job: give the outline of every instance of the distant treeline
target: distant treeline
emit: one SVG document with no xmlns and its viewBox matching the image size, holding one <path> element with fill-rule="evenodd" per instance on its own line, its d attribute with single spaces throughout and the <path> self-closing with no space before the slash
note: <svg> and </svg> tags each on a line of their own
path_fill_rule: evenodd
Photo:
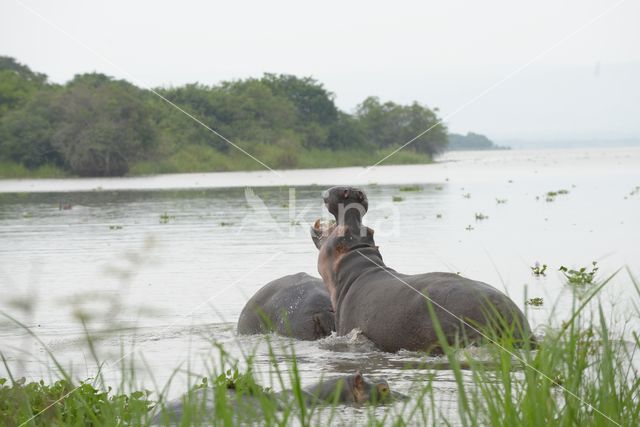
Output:
<svg viewBox="0 0 640 427">
<path fill-rule="evenodd" d="M 449 145 L 448 143 L 447 149 L 452 151 L 461 150 L 502 150 L 510 148 L 497 145 L 484 135 L 469 132 L 465 135 L 452 133 L 448 135 Z"/>
<path fill-rule="evenodd" d="M 85 176 L 120 176 L 126 174 L 227 170 L 245 170 L 261 168 L 259 164 L 157 96 L 128 82 L 97 73 L 80 74 L 64 85 L 49 83 L 46 75 L 33 71 L 9 57 L 0 57 L 0 176 L 20 175 L 21 167 L 28 176 L 51 175 L 57 173 Z M 273 168 L 324 167 L 370 164 L 438 122 L 437 110 L 419 104 L 401 105 L 369 97 L 358 106 L 353 114 L 347 114 L 336 107 L 333 94 L 312 78 L 287 75 L 266 74 L 262 77 L 225 82 L 212 86 L 197 84 L 153 89 L 158 93 Z M 444 150 L 447 144 L 447 129 L 441 123 L 389 160 L 395 163 L 429 162 L 433 155 Z"/>
</svg>

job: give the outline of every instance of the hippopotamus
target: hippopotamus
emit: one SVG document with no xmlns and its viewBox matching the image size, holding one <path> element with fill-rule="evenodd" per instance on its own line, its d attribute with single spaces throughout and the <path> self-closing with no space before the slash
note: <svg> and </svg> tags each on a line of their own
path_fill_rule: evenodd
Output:
<svg viewBox="0 0 640 427">
<path fill-rule="evenodd" d="M 404 396 L 398 393 L 392 393 L 386 380 L 368 380 L 358 370 L 354 374 L 337 376 L 332 378 L 326 379 L 303 389 L 303 396 L 307 405 L 312 405 L 316 403 L 330 403 L 334 402 L 339 403 L 361 404 L 368 403 L 384 403 Z M 289 400 L 294 397 L 291 390 L 287 390 L 276 395 L 283 401 Z"/>
<path fill-rule="evenodd" d="M 388 403 L 395 400 L 408 399 L 405 395 L 391 390 L 386 380 L 368 379 L 357 370 L 354 374 L 338 376 L 324 380 L 302 389 L 302 396 L 305 406 L 310 407 L 320 404 L 368 404 Z M 205 422 L 215 417 L 216 399 L 220 399 L 219 391 L 211 387 L 205 387 L 193 391 L 184 396 L 166 403 L 152 420 L 152 424 L 180 424 L 184 421 L 191 423 Z M 228 386 L 225 398 L 227 407 L 233 408 L 234 421 L 254 421 L 264 418 L 264 401 L 271 401 L 276 410 L 282 410 L 289 406 L 298 404 L 293 390 L 285 390 L 278 393 L 270 393 L 259 387 L 249 390 L 239 391 Z M 185 402 L 189 402 L 186 409 Z M 189 420 L 182 420 L 188 416 Z"/>
<path fill-rule="evenodd" d="M 410 275 L 400 273 L 385 265 L 379 249 L 374 240 L 374 230 L 362 224 L 362 216 L 367 212 L 368 202 L 363 190 L 351 187 L 333 187 L 323 194 L 325 206 L 336 218 L 337 223 L 326 225 L 319 219 L 311 228 L 312 239 L 319 250 L 318 270 L 329 293 L 335 313 L 337 335 L 344 335 L 357 328 L 380 349 L 389 352 L 396 352 L 402 349 L 439 354 L 443 352 L 443 343 L 439 341 L 435 320 L 439 325 L 448 345 L 471 343 L 507 335 L 520 343 L 533 342 L 528 321 L 522 312 L 511 299 L 490 285 L 452 273 L 438 272 Z"/>
<path fill-rule="evenodd" d="M 333 306 L 322 280 L 301 272 L 296 274 L 285 276 L 268 283 L 252 296 L 243 309 L 238 320 L 237 329 L 238 334 L 255 334 L 273 331 L 281 335 L 287 336 L 302 340 L 316 340 L 330 335 L 335 329 Z"/>
</svg>

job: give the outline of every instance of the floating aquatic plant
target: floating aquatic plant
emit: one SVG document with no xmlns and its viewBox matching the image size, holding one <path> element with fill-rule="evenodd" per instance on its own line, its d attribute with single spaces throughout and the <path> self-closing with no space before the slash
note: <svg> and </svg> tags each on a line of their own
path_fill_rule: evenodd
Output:
<svg viewBox="0 0 640 427">
<path fill-rule="evenodd" d="M 404 200 L 405 199 L 401 196 L 393 196 L 392 199 L 393 202 L 400 202 Z"/>
<path fill-rule="evenodd" d="M 547 265 L 542 263 L 542 267 L 537 261 L 534 266 L 530 267 L 534 276 L 546 276 Z"/>
<path fill-rule="evenodd" d="M 543 305 L 544 303 L 543 298 L 539 297 L 534 297 L 529 299 L 524 303 L 527 305 L 534 306 L 538 307 Z"/>
<path fill-rule="evenodd" d="M 163 224 L 167 224 L 170 220 L 175 219 L 175 216 L 172 216 L 168 215 L 166 211 L 164 213 L 160 215 L 160 223 Z"/>
<path fill-rule="evenodd" d="M 561 190 L 553 191 L 548 191 L 545 195 L 545 200 L 548 202 L 553 202 L 558 195 L 565 195 L 569 193 L 569 191 L 565 189 L 559 189 Z M 535 198 L 538 199 L 538 197 Z"/>
<path fill-rule="evenodd" d="M 593 261 L 591 267 L 582 267 L 576 270 L 574 269 L 570 269 L 564 266 L 560 267 L 559 271 L 561 271 L 569 283 L 575 285 L 581 286 L 593 284 L 594 282 L 595 276 L 599 268 L 596 261 Z"/>
<path fill-rule="evenodd" d="M 412 186 L 407 186 L 401 187 L 400 186 L 399 191 L 404 192 L 414 192 L 421 191 L 423 190 L 421 186 L 414 185 Z"/>
</svg>

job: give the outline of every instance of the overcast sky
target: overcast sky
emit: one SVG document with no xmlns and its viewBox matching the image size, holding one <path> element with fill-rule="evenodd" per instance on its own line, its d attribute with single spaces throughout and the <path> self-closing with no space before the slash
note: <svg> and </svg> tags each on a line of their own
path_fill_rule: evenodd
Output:
<svg viewBox="0 0 640 427">
<path fill-rule="evenodd" d="M 513 139 L 604 139 L 640 138 L 640 0 L 627 0 L 594 22 L 590 22 L 619 2 L 594 0 L 562 1 L 460 1 L 418 2 L 328 1 L 312 3 L 297 1 L 174 1 L 0 0 L 0 55 L 10 55 L 57 82 L 66 82 L 76 73 L 98 71 L 147 87 L 198 82 L 208 84 L 270 72 L 315 77 L 334 93 L 339 107 L 349 112 L 368 95 L 405 104 L 414 100 L 439 109 L 453 132 L 482 132 L 499 141 Z M 533 63 L 493 89 L 486 90 L 537 57 Z M 117 68 L 80 45 L 78 41 L 113 63 Z M 44 17 L 48 23 L 26 8 Z"/>
</svg>

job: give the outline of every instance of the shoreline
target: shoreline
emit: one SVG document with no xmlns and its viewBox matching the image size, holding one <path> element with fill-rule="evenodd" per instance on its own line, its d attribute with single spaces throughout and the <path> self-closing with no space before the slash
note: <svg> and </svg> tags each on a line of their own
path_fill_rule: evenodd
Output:
<svg viewBox="0 0 640 427">
<path fill-rule="evenodd" d="M 0 179 L 0 193 L 58 193 L 104 191 L 188 190 L 201 189 L 249 187 L 306 186 L 329 186 L 348 182 L 352 185 L 391 185 L 445 183 L 450 179 L 459 182 L 472 180 L 476 182 L 498 178 L 507 180 L 517 176 L 521 178 L 557 172 L 546 171 L 544 166 L 531 168 L 532 159 L 542 160 L 549 165 L 560 162 L 566 163 L 581 173 L 592 174 L 600 170 L 607 173 L 624 173 L 635 170 L 640 164 L 640 146 L 602 149 L 583 148 L 577 149 L 523 150 L 459 151 L 445 153 L 431 163 L 413 164 L 380 165 L 368 170 L 363 166 L 349 167 L 277 170 L 277 174 L 267 170 L 251 171 L 186 173 L 123 177 L 70 178 L 34 178 Z M 499 170 L 492 168 L 496 164 L 501 164 Z"/>
</svg>

